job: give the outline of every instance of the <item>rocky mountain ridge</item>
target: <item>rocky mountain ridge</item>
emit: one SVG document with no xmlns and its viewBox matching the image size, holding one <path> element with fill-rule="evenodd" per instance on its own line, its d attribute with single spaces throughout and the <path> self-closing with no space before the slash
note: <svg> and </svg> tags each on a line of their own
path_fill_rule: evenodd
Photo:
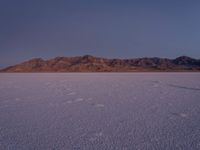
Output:
<svg viewBox="0 0 200 150">
<path fill-rule="evenodd" d="M 0 72 L 125 72 L 160 71 L 200 71 L 200 59 L 196 59 L 185 56 L 182 56 L 175 59 L 161 58 L 156 57 L 150 58 L 144 57 L 146 58 L 124 59 L 112 59 L 97 57 L 89 55 L 84 55 L 86 56 L 68 57 L 57 57 L 52 59 L 44 60 L 40 58 L 35 58 L 16 65 L 5 68 L 0 70 Z"/>
</svg>

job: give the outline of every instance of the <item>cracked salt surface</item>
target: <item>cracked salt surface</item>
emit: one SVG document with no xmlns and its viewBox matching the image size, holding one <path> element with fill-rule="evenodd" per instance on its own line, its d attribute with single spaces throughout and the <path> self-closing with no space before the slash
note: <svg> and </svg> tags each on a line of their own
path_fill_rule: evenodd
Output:
<svg viewBox="0 0 200 150">
<path fill-rule="evenodd" d="M 0 149 L 5 150 L 36 150 L 52 149 L 75 150 L 108 150 L 170 150 L 174 149 L 179 150 L 195 150 L 200 149 L 200 115 L 200 89 L 200 73 L 98 73 L 81 73 L 29 74 L 0 74 Z"/>
</svg>

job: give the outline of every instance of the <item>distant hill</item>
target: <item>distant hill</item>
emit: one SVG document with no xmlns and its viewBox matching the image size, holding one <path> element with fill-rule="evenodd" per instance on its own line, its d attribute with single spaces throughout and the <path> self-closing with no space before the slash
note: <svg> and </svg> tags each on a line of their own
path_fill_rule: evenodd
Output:
<svg viewBox="0 0 200 150">
<path fill-rule="evenodd" d="M 111 59 L 96 57 L 88 55 L 84 55 L 86 56 L 68 57 L 57 57 L 53 59 L 45 60 L 38 58 L 32 59 L 28 61 L 23 62 L 23 63 L 8 67 L 0 70 L 0 72 L 126 72 L 159 71 L 200 71 L 200 60 L 198 59 L 191 58 L 186 56 L 182 56 L 175 59 L 159 58 L 156 57 L 152 58 L 147 58 L 125 59 Z"/>
</svg>

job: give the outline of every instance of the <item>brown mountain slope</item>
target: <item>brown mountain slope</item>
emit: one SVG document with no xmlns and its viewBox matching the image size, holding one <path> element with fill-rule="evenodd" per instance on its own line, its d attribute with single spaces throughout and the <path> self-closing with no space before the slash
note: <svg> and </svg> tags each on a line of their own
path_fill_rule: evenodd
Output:
<svg viewBox="0 0 200 150">
<path fill-rule="evenodd" d="M 91 56 L 89 55 L 84 55 L 86 56 L 72 57 L 57 57 L 53 59 L 45 60 L 38 58 L 32 59 L 23 63 L 8 67 L 1 70 L 0 71 L 1 72 L 125 72 L 146 71 L 200 71 L 200 60 L 194 59 L 186 56 L 182 56 L 175 59 L 157 58 L 148 58 L 126 59 L 109 59 Z"/>
</svg>

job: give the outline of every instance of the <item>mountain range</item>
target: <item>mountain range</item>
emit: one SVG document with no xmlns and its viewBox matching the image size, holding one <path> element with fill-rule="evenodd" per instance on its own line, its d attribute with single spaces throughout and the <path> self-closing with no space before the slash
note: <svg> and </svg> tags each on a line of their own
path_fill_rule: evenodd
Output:
<svg viewBox="0 0 200 150">
<path fill-rule="evenodd" d="M 52 59 L 44 60 L 41 58 L 35 58 L 16 65 L 10 66 L 0 70 L 0 72 L 134 72 L 163 71 L 167 72 L 178 71 L 200 71 L 200 59 L 196 59 L 185 56 L 183 56 L 173 59 L 153 57 L 154 58 L 149 58 L 145 57 L 145 58 L 123 59 L 112 59 L 97 57 L 89 55 L 83 55 L 85 56 L 69 57 L 57 57 Z"/>
</svg>

